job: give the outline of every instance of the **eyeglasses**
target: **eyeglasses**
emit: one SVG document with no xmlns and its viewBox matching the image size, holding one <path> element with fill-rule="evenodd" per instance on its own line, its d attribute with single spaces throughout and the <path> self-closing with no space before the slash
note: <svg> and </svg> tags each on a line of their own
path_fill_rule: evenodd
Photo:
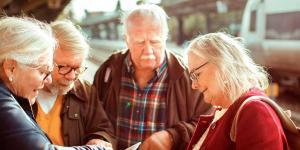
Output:
<svg viewBox="0 0 300 150">
<path fill-rule="evenodd" d="M 208 64 L 208 60 L 207 62 L 194 69 L 190 72 L 190 76 L 189 74 L 191 80 L 194 81 L 198 80 L 200 73 L 196 73 L 197 69 L 198 70 L 207 64 Z"/>
<path fill-rule="evenodd" d="M 47 76 L 48 78 L 50 74 L 51 76 L 52 71 L 45 71 L 44 74 L 46 76 L 44 76 L 43 80 L 44 82 L 47 78 Z"/>
<path fill-rule="evenodd" d="M 72 67 L 65 65 L 59 65 L 55 63 L 55 65 L 58 69 L 58 73 L 62 75 L 65 75 L 69 73 L 73 70 L 74 70 L 75 75 L 78 75 L 84 72 L 84 71 L 88 68 L 84 66 L 78 67 Z"/>
<path fill-rule="evenodd" d="M 25 64 L 21 64 L 22 66 L 29 67 L 29 68 L 38 70 L 40 73 L 40 74 L 44 76 L 43 79 L 44 82 L 49 76 L 50 75 L 51 75 L 53 68 L 53 66 L 47 66 L 47 69 L 44 68 L 45 64 L 44 66 L 37 66 Z"/>
</svg>

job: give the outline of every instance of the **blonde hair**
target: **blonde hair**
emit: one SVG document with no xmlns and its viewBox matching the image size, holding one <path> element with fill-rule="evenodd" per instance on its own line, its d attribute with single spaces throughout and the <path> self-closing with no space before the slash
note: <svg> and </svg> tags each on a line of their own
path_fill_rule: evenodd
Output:
<svg viewBox="0 0 300 150">
<path fill-rule="evenodd" d="M 46 53 L 52 58 L 48 60 L 52 62 L 53 51 L 56 45 L 56 41 L 52 34 L 52 31 L 49 25 L 36 20 L 32 18 L 22 17 L 24 18 L 10 17 L 5 16 L 0 19 L 0 63 L 3 63 L 4 59 L 13 59 L 23 64 L 34 65 L 39 65 L 39 57 Z"/>
<path fill-rule="evenodd" d="M 150 18 L 152 19 L 150 23 L 149 21 L 149 24 L 155 23 L 159 24 L 162 28 L 162 33 L 163 38 L 167 39 L 169 30 L 167 22 L 168 17 L 165 11 L 160 7 L 156 5 L 152 4 L 142 4 L 144 5 L 139 5 L 132 10 L 127 13 L 123 14 L 122 20 L 125 34 L 128 34 L 128 30 L 131 26 L 129 25 L 133 23 L 132 22 L 131 18 L 136 17 L 143 19 L 146 18 Z"/>
<path fill-rule="evenodd" d="M 249 50 L 245 48 L 243 44 L 237 39 L 225 33 L 220 32 L 216 33 L 212 33 L 201 36 L 199 36 L 192 41 L 188 48 L 188 52 L 192 52 L 198 56 L 204 58 L 208 59 L 209 63 L 213 63 L 219 69 L 216 74 L 216 80 L 223 91 L 231 100 L 235 100 L 239 97 L 245 92 L 251 88 L 256 87 L 263 89 L 267 88 L 268 84 L 268 75 L 264 68 L 254 63 L 252 59 L 249 54 Z"/>
<path fill-rule="evenodd" d="M 60 21 L 56 21 L 51 23 L 50 26 L 51 26 L 56 38 L 58 42 L 58 48 L 59 46 L 60 50 L 67 51 L 71 51 L 77 54 L 83 54 L 85 58 L 88 56 L 89 50 L 90 48 L 85 37 L 81 32 L 79 28 L 78 30 L 73 23 L 71 21 L 67 20 L 62 20 Z"/>
</svg>

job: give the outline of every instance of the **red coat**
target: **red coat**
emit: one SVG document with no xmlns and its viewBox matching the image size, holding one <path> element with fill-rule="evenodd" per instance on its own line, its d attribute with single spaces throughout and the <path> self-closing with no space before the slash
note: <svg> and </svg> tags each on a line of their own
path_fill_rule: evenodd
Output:
<svg viewBox="0 0 300 150">
<path fill-rule="evenodd" d="M 237 124 L 236 143 L 231 141 L 230 136 L 230 131 L 233 119 L 237 110 L 239 105 L 246 99 L 251 96 L 256 95 L 265 96 L 264 92 L 258 89 L 252 89 L 243 95 L 229 107 L 225 114 L 217 121 L 211 125 L 208 133 L 206 138 L 203 143 L 200 149 L 203 150 L 235 150 L 233 149 L 242 150 L 287 150 L 288 146 L 286 138 L 282 127 L 279 119 L 273 109 L 267 104 L 259 100 L 249 101 L 251 102 L 246 103 L 240 112 L 239 117 Z M 198 141 L 209 125 L 213 119 L 213 115 L 209 116 L 201 116 L 199 120 L 194 134 L 186 150 L 191 150 Z"/>
</svg>

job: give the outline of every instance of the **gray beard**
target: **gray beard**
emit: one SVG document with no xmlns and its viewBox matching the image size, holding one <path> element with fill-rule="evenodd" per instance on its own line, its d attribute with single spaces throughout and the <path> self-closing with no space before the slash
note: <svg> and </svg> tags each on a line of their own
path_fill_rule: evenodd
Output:
<svg viewBox="0 0 300 150">
<path fill-rule="evenodd" d="M 74 82 L 73 82 L 67 87 L 60 86 L 57 82 L 53 81 L 50 85 L 47 85 L 48 88 L 53 95 L 64 95 L 68 93 L 73 87 L 74 86 Z"/>
</svg>

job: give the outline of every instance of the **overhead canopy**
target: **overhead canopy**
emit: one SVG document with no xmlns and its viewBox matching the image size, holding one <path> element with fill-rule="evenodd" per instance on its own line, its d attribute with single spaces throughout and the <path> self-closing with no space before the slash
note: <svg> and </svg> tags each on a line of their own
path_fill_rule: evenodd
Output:
<svg viewBox="0 0 300 150">
<path fill-rule="evenodd" d="M 119 23 L 120 21 L 120 14 L 116 12 L 114 12 L 107 15 L 103 15 L 102 13 L 101 17 L 98 15 L 93 16 L 89 16 L 84 19 L 80 25 L 83 27 L 92 26 L 90 25 L 104 24 L 112 22 L 116 22 Z"/>
<path fill-rule="evenodd" d="M 49 22 L 54 21 L 64 8 L 70 1 L 71 0 L 0 0 L 0 5 L 1 13 L 6 15 L 9 16 L 26 16 L 33 17 L 39 20 Z"/>
<path fill-rule="evenodd" d="M 169 16 L 183 16 L 193 14 L 197 12 L 208 13 L 210 13 L 222 11 L 229 11 L 236 10 L 244 8 L 246 1 L 247 0 L 188 0 L 184 1 L 178 1 L 177 3 L 165 6 L 164 7 L 164 8 Z"/>
</svg>

